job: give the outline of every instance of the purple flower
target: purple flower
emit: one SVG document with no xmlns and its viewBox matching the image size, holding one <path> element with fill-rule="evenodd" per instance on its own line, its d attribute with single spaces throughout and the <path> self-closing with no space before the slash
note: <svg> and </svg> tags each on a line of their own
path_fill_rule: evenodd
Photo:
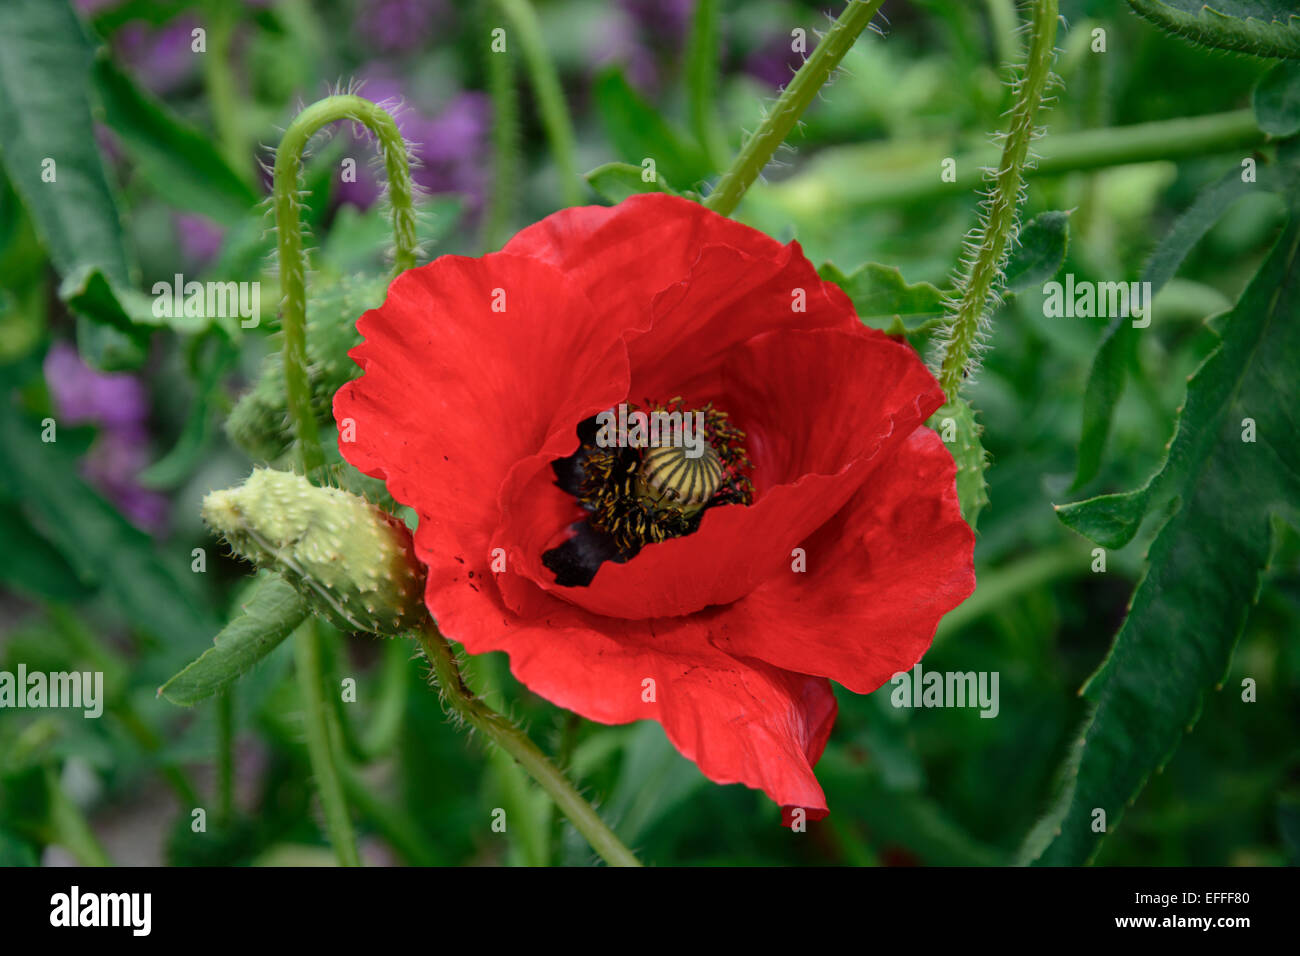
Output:
<svg viewBox="0 0 1300 956">
<path fill-rule="evenodd" d="M 369 0 L 363 3 L 355 22 L 356 32 L 378 51 L 386 53 L 409 52 L 426 44 L 431 37 L 436 24 L 445 17 L 448 9 L 444 0 Z"/>
<path fill-rule="evenodd" d="M 183 15 L 159 28 L 154 28 L 142 22 L 129 23 L 122 27 L 114 37 L 123 60 L 130 64 L 143 83 L 156 94 L 162 95 L 175 90 L 189 82 L 197 73 L 199 65 L 198 55 L 192 49 L 192 31 L 200 24 L 193 15 Z"/>
<path fill-rule="evenodd" d="M 774 37 L 755 50 L 746 58 L 744 68 L 746 73 L 778 89 L 785 87 L 791 80 L 795 72 L 803 63 L 804 55 L 794 50 L 791 36 L 787 34 Z"/>
<path fill-rule="evenodd" d="M 199 266 L 205 264 L 214 258 L 220 250 L 224 237 L 225 229 L 202 215 L 183 213 L 178 213 L 173 216 L 182 252 L 187 258 Z"/>
<path fill-rule="evenodd" d="M 148 398 L 141 380 L 130 374 L 97 372 L 84 364 L 73 346 L 57 342 L 47 353 L 44 364 L 44 374 L 57 417 L 63 424 L 96 426 L 99 430 L 98 437 L 81 463 L 83 476 L 100 490 L 132 521 L 145 529 L 157 532 L 165 528 L 168 512 L 167 498 L 139 486 L 137 476 L 149 463 L 149 437 L 146 425 L 149 412 Z"/>
<path fill-rule="evenodd" d="M 436 116 L 429 117 L 406 100 L 393 114 L 399 128 L 410 145 L 418 166 L 412 171 L 414 180 L 430 194 L 459 193 L 467 199 L 466 212 L 472 215 L 481 207 L 487 184 L 487 149 L 491 117 L 490 98 L 481 92 L 464 91 L 452 98 Z M 381 176 L 365 158 L 373 154 L 374 146 L 367 133 L 355 138 L 357 148 L 353 158 L 358 160 L 355 182 L 341 182 L 339 200 L 367 209 L 379 196 L 382 188 Z M 368 78 L 361 94 L 376 102 L 394 103 L 402 100 L 402 87 L 386 74 Z"/>
<path fill-rule="evenodd" d="M 695 5 L 695 0 L 621 0 L 619 4 L 636 25 L 655 45 L 680 49 L 688 32 Z"/>
</svg>

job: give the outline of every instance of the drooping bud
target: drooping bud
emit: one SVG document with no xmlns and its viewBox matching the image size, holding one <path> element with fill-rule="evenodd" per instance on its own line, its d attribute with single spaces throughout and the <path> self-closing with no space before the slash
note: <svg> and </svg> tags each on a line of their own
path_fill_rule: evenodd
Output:
<svg viewBox="0 0 1300 956">
<path fill-rule="evenodd" d="M 360 369 L 347 357 L 347 352 L 361 341 L 355 322 L 366 310 L 378 306 L 384 299 L 387 279 L 357 276 L 329 282 L 318 282 L 307 306 L 307 354 L 312 410 L 321 425 L 331 422 L 333 396 L 340 387 L 360 374 Z M 282 357 L 276 351 L 267 355 L 257 382 L 237 403 L 226 423 L 227 433 L 233 442 L 258 461 L 274 461 L 292 445 L 294 433 L 288 413 Z"/>
<path fill-rule="evenodd" d="M 410 535 L 404 524 L 360 497 L 338 489 L 316 487 L 300 475 L 268 469 L 256 469 L 242 486 L 210 493 L 201 505 L 203 518 L 238 555 L 260 567 L 274 568 L 299 588 L 314 609 L 342 629 L 393 635 L 418 623 L 426 613 L 422 601 L 424 574 L 414 554 Z"/>
</svg>

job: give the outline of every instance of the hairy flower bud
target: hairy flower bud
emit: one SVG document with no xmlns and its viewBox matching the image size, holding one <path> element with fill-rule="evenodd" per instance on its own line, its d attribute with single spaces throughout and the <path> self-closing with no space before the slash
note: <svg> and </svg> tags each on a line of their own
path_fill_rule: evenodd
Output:
<svg viewBox="0 0 1300 956">
<path fill-rule="evenodd" d="M 300 474 L 257 468 L 242 486 L 210 493 L 202 504 L 203 519 L 227 541 L 235 553 L 258 566 L 276 569 L 302 591 L 314 609 L 342 629 L 391 634 L 415 625 L 424 614 L 421 567 L 413 554 L 410 534 L 401 522 L 360 497 L 338 489 L 316 487 Z"/>
<path fill-rule="evenodd" d="M 331 403 L 338 388 L 358 375 L 361 371 L 347 356 L 347 351 L 360 342 L 355 323 L 360 315 L 383 301 L 387 279 L 357 276 L 326 283 L 316 283 L 321 289 L 312 295 L 307 308 L 307 354 L 313 415 L 323 424 L 332 421 Z M 233 442 L 257 460 L 274 461 L 293 444 L 293 431 L 287 409 L 286 389 L 281 356 L 276 352 L 267 356 L 256 384 L 237 403 L 226 423 L 227 433 Z"/>
</svg>

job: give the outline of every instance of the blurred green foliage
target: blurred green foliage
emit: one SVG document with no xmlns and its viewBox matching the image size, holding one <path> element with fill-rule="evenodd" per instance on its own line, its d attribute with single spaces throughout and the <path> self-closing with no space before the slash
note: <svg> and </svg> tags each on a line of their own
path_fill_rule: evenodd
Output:
<svg viewBox="0 0 1300 956">
<path fill-rule="evenodd" d="M 0 100 L 0 126 L 27 132 L 0 142 L 8 175 L 0 180 L 0 448 L 1 670 L 104 670 L 108 700 L 102 720 L 56 710 L 0 712 L 0 864 L 55 860 L 237 864 L 326 862 L 287 647 L 273 650 L 220 701 L 180 710 L 154 691 L 202 650 L 240 604 L 244 569 L 220 555 L 197 519 L 201 495 L 245 476 L 252 462 L 217 427 L 276 344 L 268 222 L 251 200 L 267 191 L 258 166 L 297 106 L 354 74 L 399 87 L 409 107 L 431 116 L 489 83 L 482 41 L 492 5 L 442 4 L 421 42 L 394 51 L 357 24 L 384 15 L 382 3 L 126 1 L 86 6 L 83 34 L 63 32 L 65 77 L 35 105 Z M 1157 514 L 1095 574 L 1090 545 L 1058 521 L 1053 505 L 1073 499 L 1086 383 L 1107 320 L 1045 318 L 1039 287 L 1023 283 L 996 314 L 983 371 L 966 393 L 985 429 L 990 503 L 979 518 L 976 594 L 941 625 L 926 670 L 998 671 L 1003 700 L 993 721 L 970 709 L 894 709 L 885 689 L 862 698 L 839 690 L 840 717 L 819 769 L 832 816 L 799 835 L 778 826 L 778 809 L 755 791 L 708 783 L 652 723 L 610 728 L 575 720 L 514 681 L 501 654 L 470 661 L 470 684 L 556 754 L 628 845 L 650 864 L 994 864 L 1011 862 L 1055 795 L 1059 768 L 1087 713 L 1079 689 L 1107 655 L 1162 517 Z M 848 274 L 871 262 L 893 290 L 945 290 L 976 212 L 977 190 L 944 187 L 941 160 L 981 155 L 1010 101 L 1002 65 L 1019 47 L 1010 0 L 888 3 L 887 39 L 867 34 L 736 216 Z M 340 703 L 345 785 L 368 861 L 423 864 L 593 862 L 593 854 L 512 763 L 451 727 L 406 646 L 327 631 L 327 683 L 356 678 L 356 703 Z M 1300 536 L 1279 523 L 1268 569 L 1221 690 L 1208 694 L 1201 719 L 1101 848 L 1101 864 L 1297 864 L 1296 803 L 1300 795 Z M 671 189 L 704 190 L 777 92 L 763 76 L 784 69 L 792 30 L 827 26 L 816 5 L 777 0 L 720 4 L 721 63 L 704 135 L 686 34 L 663 4 L 656 21 L 596 0 L 547 0 L 536 7 L 575 119 L 580 168 L 655 159 Z M 1191 375 L 1218 342 L 1206 320 L 1232 306 L 1276 239 L 1284 215 L 1275 199 L 1247 194 L 1228 205 L 1159 293 L 1156 322 L 1134 342 L 1106 446 L 1085 495 L 1137 488 L 1160 465 Z M 1065 0 L 1057 98 L 1044 117 L 1048 140 L 1082 131 L 1246 110 L 1271 61 L 1193 47 L 1111 0 Z M 1024 219 L 1070 211 L 1063 270 L 1081 281 L 1135 281 L 1177 217 L 1253 151 L 1248 147 L 1031 177 Z M 51 343 L 76 338 L 87 359 L 137 365 L 148 389 L 154 488 L 167 489 L 170 525 L 146 534 L 78 473 L 95 431 L 61 425 L 57 444 L 40 443 L 41 421 L 53 411 L 41 364 Z M 345 153 L 366 162 L 343 130 L 313 150 L 304 215 L 317 245 L 312 282 L 383 268 L 382 210 L 343 202 L 336 170 Z M 263 322 L 254 330 L 126 326 L 133 298 L 172 274 L 264 283 Z M 499 185 L 520 199 L 508 232 L 556 209 L 561 191 L 533 93 L 520 86 L 518 182 Z M 154 92 L 138 38 L 194 23 L 225 24 L 233 52 Z M 484 252 L 472 189 L 425 202 L 426 254 Z M 39 160 L 54 134 L 72 140 L 61 174 L 85 179 L 79 206 L 62 208 L 14 163 Z M 210 257 L 187 252 L 179 213 L 208 215 L 225 227 Z M 0 25 L 0 79 L 8 90 L 25 41 Z M 919 173 L 934 173 L 923 194 L 870 189 Z M 217 753 L 233 754 L 234 800 L 226 805 Z M 866 186 L 856 201 L 839 198 L 846 173 Z M 1269 109 L 1286 98 L 1285 76 L 1267 85 Z M 471 163 L 488 168 L 487 146 L 465 142 Z M 915 345 L 928 353 L 928 330 L 903 322 Z M 509 833 L 492 832 L 494 807 L 508 810 Z M 195 548 L 206 549 L 206 572 L 188 571 Z M 628 167 L 597 179 L 626 189 Z M 1257 682 L 1257 702 L 1241 701 L 1242 679 Z M 193 832 L 194 808 L 206 808 L 206 832 Z M 1095 28 L 1105 30 L 1105 53 L 1091 51 Z M 46 133 L 23 124 L 39 108 Z M 97 147 L 90 115 L 109 130 Z"/>
</svg>

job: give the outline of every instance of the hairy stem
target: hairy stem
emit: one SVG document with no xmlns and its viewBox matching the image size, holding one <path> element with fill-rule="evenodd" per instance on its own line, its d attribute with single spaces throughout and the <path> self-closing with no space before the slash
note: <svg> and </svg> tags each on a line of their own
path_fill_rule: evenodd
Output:
<svg viewBox="0 0 1300 956">
<path fill-rule="evenodd" d="M 723 215 L 729 215 L 770 160 L 774 152 L 786 138 L 800 117 L 878 10 L 884 0 L 850 0 L 849 4 L 785 88 L 754 134 L 749 137 L 703 205 Z"/>
<path fill-rule="evenodd" d="M 953 400 L 971 371 L 986 315 L 1001 280 L 1006 257 L 1018 227 L 1018 206 L 1024 181 L 1024 171 L 1035 129 L 1036 117 L 1051 75 L 1058 15 L 1057 0 L 1033 0 L 1030 44 L 999 166 L 992 178 L 992 191 L 987 202 L 987 214 L 982 227 L 982 239 L 967 272 L 958 283 L 960 297 L 949 322 L 947 338 L 937 377 L 949 401 Z"/>
<path fill-rule="evenodd" d="M 575 138 L 572 123 L 555 66 L 549 55 L 535 10 L 529 0 L 495 0 L 518 37 L 543 124 L 559 174 L 561 201 L 569 206 L 578 204 L 582 199 L 581 184 L 577 169 Z"/>
<path fill-rule="evenodd" d="M 301 465 L 308 472 L 324 463 L 316 421 L 312 413 L 305 343 L 306 305 L 306 261 L 300 218 L 299 184 L 305 147 L 313 135 L 326 125 L 346 120 L 362 123 L 376 135 L 385 163 L 395 248 L 394 271 L 400 272 L 415 266 L 417 242 L 413 193 L 406 146 L 392 117 L 383 109 L 360 96 L 335 94 L 306 107 L 291 123 L 278 148 L 274 166 L 273 198 L 282 294 L 282 322 L 287 403 L 299 445 Z"/>
<path fill-rule="evenodd" d="M 459 716 L 517 761 L 547 793 L 599 855 L 610 865 L 640 866 L 638 859 L 618 838 L 561 772 L 523 732 L 469 691 L 462 680 L 452 647 L 431 622 L 415 634 L 431 667 L 447 705 Z"/>
</svg>

